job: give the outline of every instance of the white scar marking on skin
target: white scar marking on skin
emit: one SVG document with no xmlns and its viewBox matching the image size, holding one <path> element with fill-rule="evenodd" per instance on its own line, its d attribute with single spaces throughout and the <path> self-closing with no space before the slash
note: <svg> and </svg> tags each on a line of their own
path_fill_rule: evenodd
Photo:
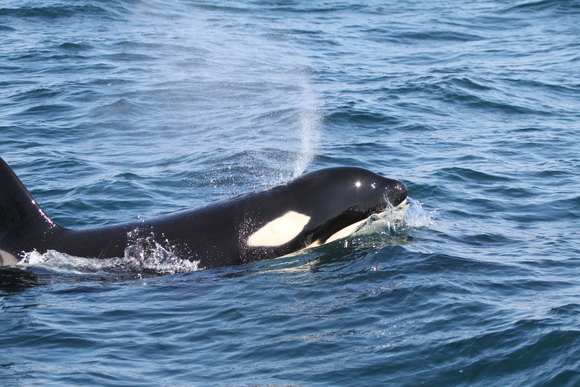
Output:
<svg viewBox="0 0 580 387">
<path fill-rule="evenodd" d="M 249 237 L 246 243 L 250 246 L 261 246 L 268 247 L 279 246 L 288 242 L 295 238 L 304 228 L 310 220 L 309 216 L 292 211 L 290 211 L 282 216 L 269 222 Z"/>
</svg>

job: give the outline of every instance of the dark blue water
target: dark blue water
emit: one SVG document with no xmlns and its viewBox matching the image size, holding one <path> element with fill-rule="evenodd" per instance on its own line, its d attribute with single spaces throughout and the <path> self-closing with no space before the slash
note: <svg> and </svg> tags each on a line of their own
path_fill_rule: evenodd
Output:
<svg viewBox="0 0 580 387">
<path fill-rule="evenodd" d="M 57 252 L 30 255 L 17 268 L 1 270 L 0 305 L 0 384 L 4 386 L 120 385 L 349 386 L 374 385 L 555 386 L 580 385 L 580 1 L 572 1 L 304 1 L 194 1 L 183 0 L 3 1 L 0 7 L 0 152 L 51 217 L 64 226 L 82 228 L 165 214 L 281 183 L 306 171 L 337 165 L 360 166 L 406 183 L 412 200 L 402 226 L 379 225 L 360 235 L 296 255 L 235 267 L 198 271 L 192 265 L 157 258 L 98 261 L 66 256 Z"/>
</svg>

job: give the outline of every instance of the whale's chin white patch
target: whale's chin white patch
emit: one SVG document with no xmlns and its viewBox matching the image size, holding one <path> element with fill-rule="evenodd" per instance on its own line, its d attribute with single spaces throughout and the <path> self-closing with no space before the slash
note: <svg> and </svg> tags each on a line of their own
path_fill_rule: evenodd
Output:
<svg viewBox="0 0 580 387">
<path fill-rule="evenodd" d="M 19 259 L 15 256 L 14 255 L 3 250 L 0 250 L 0 266 L 5 265 L 13 265 L 18 263 Z"/>
<path fill-rule="evenodd" d="M 359 228 L 374 216 L 379 216 L 377 217 L 383 218 L 387 216 L 388 211 L 386 210 L 384 211 L 366 218 L 362 220 L 352 224 L 340 230 L 333 234 L 327 239 L 323 241 L 317 240 L 306 247 L 311 248 L 320 246 L 337 240 L 345 238 L 352 235 L 359 230 Z M 399 209 L 403 211 L 404 215 L 410 205 L 406 199 L 401 203 L 392 209 Z"/>
<path fill-rule="evenodd" d="M 316 247 L 332 242 L 336 240 L 345 238 L 351 235 L 356 232 L 360 225 L 367 221 L 369 219 L 367 218 L 352 224 L 340 230 L 333 234 L 327 239 L 325 241 L 317 240 L 306 247 L 311 248 Z"/>
<path fill-rule="evenodd" d="M 311 218 L 309 216 L 293 211 L 289 211 L 282 216 L 269 222 L 250 236 L 247 241 L 247 246 L 258 247 L 272 247 L 282 245 L 290 241 L 300 234 Z"/>
</svg>

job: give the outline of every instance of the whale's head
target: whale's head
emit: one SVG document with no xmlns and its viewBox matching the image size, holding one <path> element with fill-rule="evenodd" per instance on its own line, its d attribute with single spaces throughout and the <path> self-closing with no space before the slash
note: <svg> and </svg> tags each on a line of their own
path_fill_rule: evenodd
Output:
<svg viewBox="0 0 580 387">
<path fill-rule="evenodd" d="M 407 198 L 407 188 L 402 182 L 386 178 L 365 169 L 349 167 L 339 167 L 320 170 L 306 174 L 277 189 L 278 207 L 275 217 L 263 224 L 248 237 L 247 242 L 248 246 L 261 247 L 274 247 L 289 244 L 295 249 L 327 243 L 328 241 L 336 239 L 335 235 L 345 235 L 340 231 L 350 228 L 373 214 L 384 211 L 387 207 L 400 205 Z"/>
<path fill-rule="evenodd" d="M 407 188 L 402 182 L 386 178 L 365 169 L 345 167 L 326 169 L 311 173 L 298 180 L 295 184 L 309 186 L 309 199 L 302 202 L 304 214 L 308 214 L 311 219 L 305 229 L 311 235 L 309 243 L 322 244 L 326 242 L 342 230 L 365 219 L 373 214 L 384 211 L 387 207 L 400 205 L 407 198 Z"/>
</svg>

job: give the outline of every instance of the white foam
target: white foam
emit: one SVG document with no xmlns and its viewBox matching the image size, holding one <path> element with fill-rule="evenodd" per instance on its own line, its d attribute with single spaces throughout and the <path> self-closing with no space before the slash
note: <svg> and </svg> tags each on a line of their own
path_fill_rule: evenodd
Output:
<svg viewBox="0 0 580 387">
<path fill-rule="evenodd" d="M 180 259 L 158 244 L 151 249 L 145 249 L 141 246 L 135 245 L 129 246 L 125 251 L 125 257 L 109 258 L 86 258 L 73 256 L 53 250 L 49 250 L 44 254 L 34 251 L 25 254 L 23 258 L 17 264 L 22 267 L 42 269 L 63 274 L 83 275 L 100 273 L 100 274 L 124 272 L 126 275 L 135 274 L 146 272 L 154 274 L 170 274 L 197 271 L 199 262 Z"/>
</svg>

